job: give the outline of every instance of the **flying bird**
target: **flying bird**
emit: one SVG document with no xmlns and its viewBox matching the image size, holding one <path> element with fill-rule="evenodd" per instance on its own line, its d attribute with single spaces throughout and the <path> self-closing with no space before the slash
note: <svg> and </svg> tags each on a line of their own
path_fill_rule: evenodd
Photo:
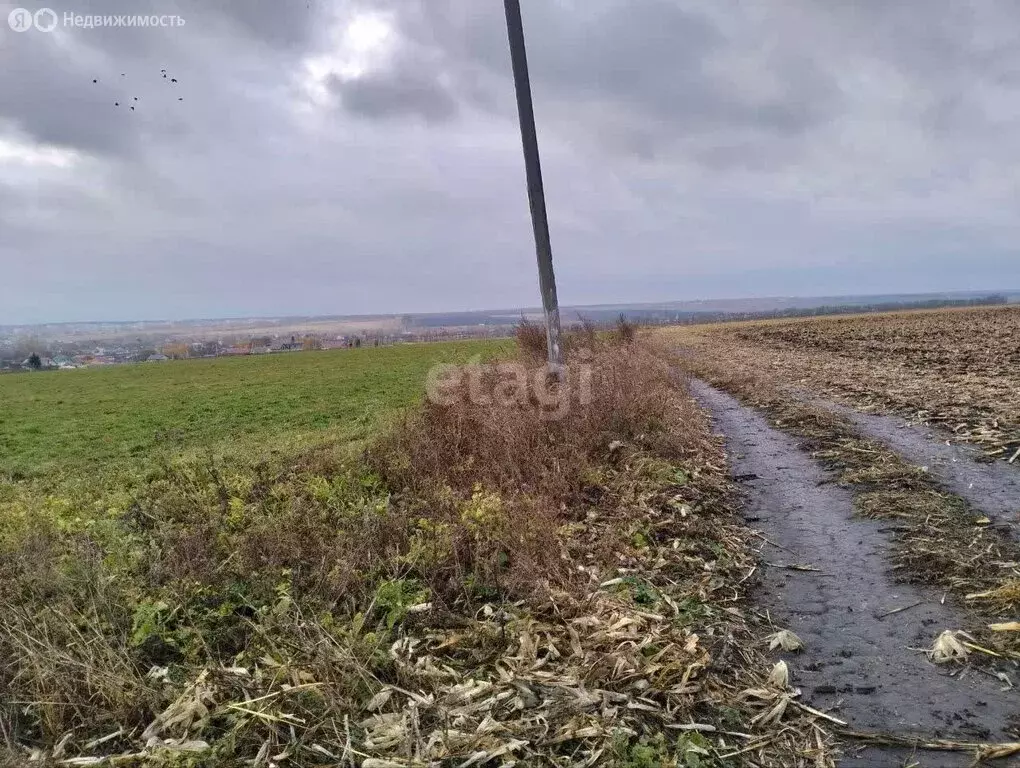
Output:
<svg viewBox="0 0 1020 768">
<path fill-rule="evenodd" d="M 115 106 L 119 107 L 119 102 L 115 102 Z"/>
<path fill-rule="evenodd" d="M 171 83 L 176 83 L 178 82 L 176 78 L 171 78 Z"/>
<path fill-rule="evenodd" d="M 93 79 L 92 81 L 95 85 L 98 82 L 97 79 Z"/>
<path fill-rule="evenodd" d="M 138 101 L 138 97 L 133 97 L 134 102 L 135 101 Z"/>
</svg>

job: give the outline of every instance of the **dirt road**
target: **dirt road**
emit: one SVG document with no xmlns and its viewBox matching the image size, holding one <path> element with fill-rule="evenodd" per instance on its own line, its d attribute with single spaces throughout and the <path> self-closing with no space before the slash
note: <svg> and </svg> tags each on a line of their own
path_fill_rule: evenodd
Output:
<svg viewBox="0 0 1020 768">
<path fill-rule="evenodd" d="M 832 477 L 799 448 L 796 440 L 770 427 L 764 418 L 726 394 L 698 381 L 693 383 L 694 396 L 712 413 L 717 430 L 726 435 L 731 471 L 748 492 L 744 514 L 749 525 L 763 537 L 763 573 L 758 597 L 778 624 L 793 630 L 807 645 L 803 653 L 787 656 L 794 686 L 801 688 L 809 704 L 850 722 L 853 728 L 974 741 L 1014 740 L 1020 700 L 1017 690 L 1002 692 L 1002 682 L 979 671 L 937 667 L 918 649 L 929 648 L 942 630 L 959 628 L 966 623 L 952 606 L 941 602 L 942 595 L 921 587 L 896 583 L 889 575 L 889 535 L 883 523 L 853 517 L 851 492 L 832 483 Z M 910 752 L 871 748 L 847 753 L 841 766 L 903 765 Z M 926 752 L 915 757 L 922 766 L 968 766 L 970 755 Z M 819 571 L 795 570 L 789 566 L 812 566 Z"/>
<path fill-rule="evenodd" d="M 811 398 L 807 401 L 848 418 L 862 434 L 884 444 L 912 463 L 927 467 L 945 488 L 983 512 L 1015 537 L 1020 538 L 1020 465 L 1011 465 L 1004 462 L 980 462 L 981 454 L 975 447 L 963 444 L 947 444 L 946 435 L 933 429 L 910 424 L 900 417 L 866 413 L 842 405 Z"/>
</svg>

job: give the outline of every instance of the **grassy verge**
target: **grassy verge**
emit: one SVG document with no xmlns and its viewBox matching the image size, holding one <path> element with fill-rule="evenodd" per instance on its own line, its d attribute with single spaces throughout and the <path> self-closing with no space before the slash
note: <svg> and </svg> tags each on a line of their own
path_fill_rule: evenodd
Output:
<svg viewBox="0 0 1020 768">
<path fill-rule="evenodd" d="M 992 631 L 990 625 L 1013 623 L 1020 615 L 1020 545 L 1007 533 L 989 526 L 990 521 L 957 496 L 944 491 L 926 471 L 907 462 L 881 444 L 863 437 L 846 418 L 798 400 L 758 373 L 756 365 L 738 360 L 708 344 L 688 347 L 681 351 L 686 369 L 766 413 L 778 428 L 804 439 L 815 458 L 837 473 L 838 481 L 854 490 L 856 511 L 863 516 L 889 521 L 894 534 L 894 567 L 899 578 L 940 587 L 968 610 L 974 621 L 966 630 L 985 653 L 977 651 L 975 657 L 994 662 L 1020 659 L 1020 636 L 1015 632 Z"/>
<path fill-rule="evenodd" d="M 383 766 L 501 764 L 595 765 L 788 765 L 799 759 L 831 765 L 831 745 L 815 714 L 801 708 L 781 673 L 774 676 L 742 590 L 754 567 L 743 528 L 733 519 L 721 448 L 668 364 L 622 332 L 613 341 L 592 339 L 586 369 L 556 389 L 569 405 L 550 418 L 548 401 L 500 395 L 506 382 L 495 368 L 477 368 L 446 406 L 426 402 L 355 456 L 344 445 L 320 444 L 261 457 L 189 455 L 154 463 L 123 506 L 99 514 L 27 502 L 0 521 L 0 731 L 11 762 L 87 760 L 122 765 L 343 765 Z M 492 396 L 486 404 L 470 392 L 473 386 Z"/>
</svg>

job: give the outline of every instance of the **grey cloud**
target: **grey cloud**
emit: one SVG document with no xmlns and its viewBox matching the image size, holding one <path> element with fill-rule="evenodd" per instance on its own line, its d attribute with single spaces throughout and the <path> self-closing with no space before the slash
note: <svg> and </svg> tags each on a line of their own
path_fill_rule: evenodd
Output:
<svg viewBox="0 0 1020 768">
<path fill-rule="evenodd" d="M 246 33 L 275 47 L 280 47 L 300 53 L 304 51 L 320 30 L 323 21 L 329 17 L 330 7 L 324 0 L 305 0 L 301 2 L 290 2 L 286 0 L 218 0 L 214 4 L 200 0 L 186 0 L 181 3 L 183 13 L 200 20 L 206 18 L 210 12 L 220 15 L 235 25 L 242 33 Z"/>
<path fill-rule="evenodd" d="M 339 96 L 344 108 L 355 114 L 374 119 L 414 116 L 418 116 L 430 122 L 447 120 L 455 116 L 458 110 L 458 103 L 448 89 L 441 84 L 439 76 L 430 76 L 407 61 L 407 65 L 393 67 L 383 72 L 370 73 L 360 77 L 348 79 L 332 76 L 329 82 L 330 89 Z"/>
<path fill-rule="evenodd" d="M 240 114 L 235 104 L 238 70 L 277 66 L 277 84 L 288 77 L 312 43 L 323 8 L 321 2 L 281 3 L 264 0 L 227 0 L 213 4 L 187 0 L 147 0 L 129 5 L 120 0 L 87 0 L 70 8 L 58 8 L 58 14 L 111 16 L 128 14 L 179 15 L 186 21 L 182 27 L 103 27 L 64 30 L 47 36 L 34 32 L 12 34 L 3 29 L 4 44 L 0 46 L 0 118 L 41 143 L 140 161 L 144 145 L 193 140 L 193 132 L 207 128 L 242 130 L 253 125 L 248 116 Z"/>
<path fill-rule="evenodd" d="M 105 82 L 102 86 L 92 85 L 93 74 L 84 70 L 71 56 L 50 40 L 42 40 L 32 32 L 15 36 L 9 34 L 0 50 L 0 120 L 5 118 L 22 131 L 44 143 L 106 153 L 120 152 L 132 143 L 131 129 L 113 115 L 113 103 L 117 98 Z"/>
<path fill-rule="evenodd" d="M 837 106 L 838 92 L 832 80 L 796 54 L 774 53 L 764 62 L 780 84 L 779 93 L 766 95 L 738 91 L 724 76 L 713 74 L 705 64 L 725 52 L 731 43 L 704 10 L 671 0 L 644 0 L 634 3 L 593 3 L 585 6 L 568 2 L 535 3 L 524 6 L 533 87 L 541 114 L 578 139 L 592 138 L 607 148 L 649 160 L 674 149 L 692 135 L 709 137 L 713 145 L 703 155 L 738 157 L 751 131 L 760 140 L 785 140 L 792 134 L 801 134 L 828 117 Z M 395 67 L 377 75 L 387 85 L 413 72 L 414 96 L 428 92 L 446 102 L 451 92 L 437 81 L 441 73 L 453 86 L 453 94 L 461 104 L 511 114 L 513 107 L 504 17 L 499 3 L 481 5 L 469 0 L 441 0 L 429 3 L 383 2 L 381 6 L 396 14 L 403 35 L 414 43 Z M 432 88 L 422 87 L 422 73 L 432 73 Z M 392 95 L 400 90 L 391 86 L 387 92 Z M 442 61 L 442 70 L 429 64 Z"/>
</svg>

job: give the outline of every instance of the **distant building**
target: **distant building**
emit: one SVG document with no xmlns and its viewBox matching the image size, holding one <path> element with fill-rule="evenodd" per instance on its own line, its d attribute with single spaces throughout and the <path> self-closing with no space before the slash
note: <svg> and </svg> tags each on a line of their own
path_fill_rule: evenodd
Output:
<svg viewBox="0 0 1020 768">
<path fill-rule="evenodd" d="M 157 354 L 150 355 L 147 359 L 148 362 L 158 362 L 167 361 L 171 358 L 159 353 L 155 353 Z"/>
</svg>

